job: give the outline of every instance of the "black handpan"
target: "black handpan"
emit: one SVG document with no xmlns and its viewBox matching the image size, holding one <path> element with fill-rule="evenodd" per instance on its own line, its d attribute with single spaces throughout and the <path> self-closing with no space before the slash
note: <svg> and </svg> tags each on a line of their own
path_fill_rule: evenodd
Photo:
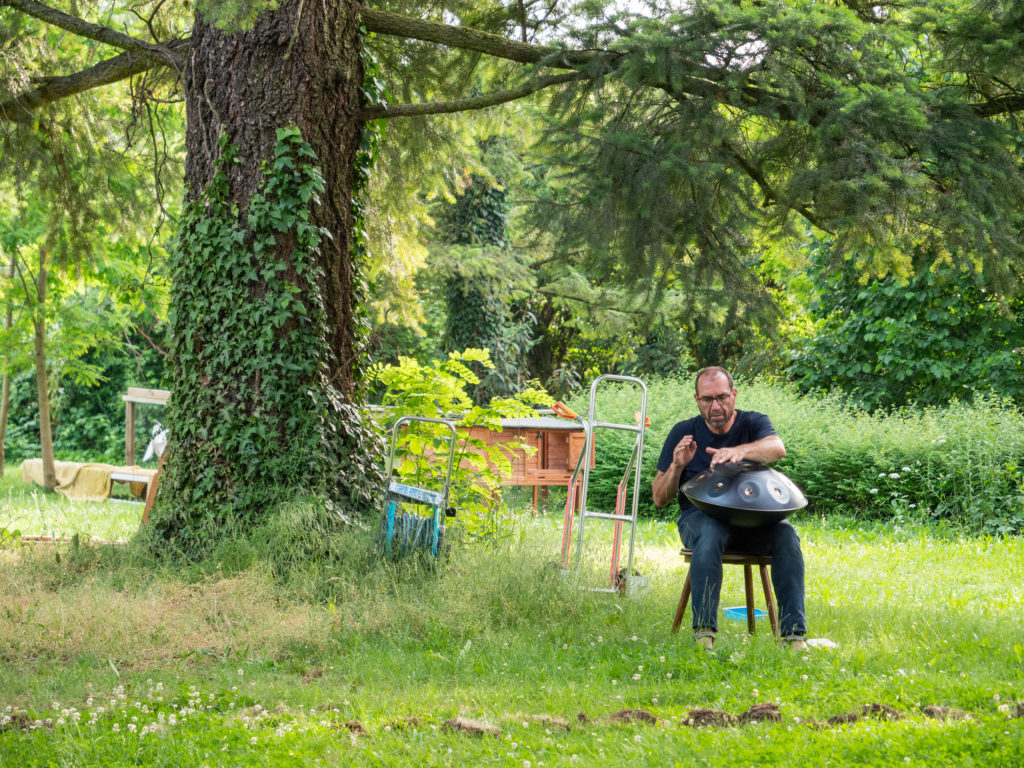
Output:
<svg viewBox="0 0 1024 768">
<path fill-rule="evenodd" d="M 696 507 L 712 518 L 739 527 L 759 527 L 777 523 L 809 503 L 798 487 L 783 474 L 765 465 L 749 461 L 717 465 L 696 475 L 684 484 L 681 490 Z"/>
</svg>

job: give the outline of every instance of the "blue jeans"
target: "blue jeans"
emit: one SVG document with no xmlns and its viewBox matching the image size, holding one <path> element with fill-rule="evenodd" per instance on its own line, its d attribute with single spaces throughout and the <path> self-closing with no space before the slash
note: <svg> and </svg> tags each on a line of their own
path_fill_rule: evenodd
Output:
<svg viewBox="0 0 1024 768">
<path fill-rule="evenodd" d="M 739 528 L 717 521 L 694 508 L 681 514 L 677 525 L 683 544 L 693 552 L 689 569 L 694 629 L 703 628 L 717 629 L 717 617 L 722 578 L 722 555 L 727 549 L 772 556 L 771 578 L 778 604 L 780 634 L 784 637 L 806 634 L 806 619 L 804 603 L 804 564 L 796 529 L 786 521 L 764 528 Z"/>
</svg>

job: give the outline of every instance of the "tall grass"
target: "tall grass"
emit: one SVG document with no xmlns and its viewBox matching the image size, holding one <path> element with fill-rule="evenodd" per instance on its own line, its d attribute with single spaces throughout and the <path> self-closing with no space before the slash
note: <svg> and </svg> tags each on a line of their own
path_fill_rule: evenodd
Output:
<svg viewBox="0 0 1024 768">
<path fill-rule="evenodd" d="M 631 597 L 585 592 L 555 565 L 561 530 L 555 518 L 524 516 L 516 537 L 490 549 L 457 545 L 441 568 L 356 558 L 338 563 L 327 593 L 295 572 L 284 582 L 259 565 L 240 572 L 180 570 L 137 561 L 123 546 L 37 545 L 0 553 L 0 765 L 468 765 L 754 764 L 809 759 L 820 765 L 1016 765 L 1024 754 L 1024 721 L 1011 717 L 1024 696 L 1024 539 L 933 538 L 921 527 L 855 529 L 812 520 L 800 527 L 808 566 L 808 609 L 811 634 L 834 641 L 838 647 L 791 654 L 765 632 L 748 638 L 744 624 L 725 620 L 713 654 L 696 649 L 687 632 L 668 633 L 684 572 L 672 523 L 641 523 L 636 564 L 651 584 Z M 697 708 L 740 715 L 756 704 L 777 704 L 781 722 L 696 729 L 685 725 Z M 825 722 L 875 703 L 903 713 L 900 720 L 866 718 L 841 726 Z M 722 605 L 742 603 L 742 570 L 727 567 Z M 496 727 L 497 735 L 475 736 L 443 725 L 458 716 Z M 656 726 L 612 716 L 624 709 L 644 710 L 659 720 Z M 960 710 L 964 719 L 934 719 L 925 714 L 930 704 Z M 368 532 L 350 531 L 349 549 L 366 552 Z"/>
</svg>

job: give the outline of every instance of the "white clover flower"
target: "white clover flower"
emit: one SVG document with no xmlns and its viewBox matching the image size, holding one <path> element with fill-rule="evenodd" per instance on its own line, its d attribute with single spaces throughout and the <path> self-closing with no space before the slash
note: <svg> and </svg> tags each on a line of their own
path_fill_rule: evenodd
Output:
<svg viewBox="0 0 1024 768">
<path fill-rule="evenodd" d="M 869 490 L 870 495 L 871 494 L 877 494 L 879 490 L 878 488 L 873 488 Z"/>
<path fill-rule="evenodd" d="M 641 675 L 639 673 L 635 673 L 632 677 L 632 680 L 637 681 L 641 679 Z"/>
</svg>

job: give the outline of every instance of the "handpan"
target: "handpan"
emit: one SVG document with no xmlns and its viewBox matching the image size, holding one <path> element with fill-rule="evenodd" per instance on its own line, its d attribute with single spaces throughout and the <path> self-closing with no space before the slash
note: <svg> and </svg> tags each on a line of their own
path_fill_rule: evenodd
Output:
<svg viewBox="0 0 1024 768">
<path fill-rule="evenodd" d="M 750 460 L 733 463 L 724 463 L 703 471 L 686 482 L 681 489 L 684 495 L 699 509 L 712 518 L 739 527 L 759 527 L 778 523 L 794 512 L 807 506 L 807 500 L 798 487 L 785 475 L 765 465 Z"/>
</svg>

